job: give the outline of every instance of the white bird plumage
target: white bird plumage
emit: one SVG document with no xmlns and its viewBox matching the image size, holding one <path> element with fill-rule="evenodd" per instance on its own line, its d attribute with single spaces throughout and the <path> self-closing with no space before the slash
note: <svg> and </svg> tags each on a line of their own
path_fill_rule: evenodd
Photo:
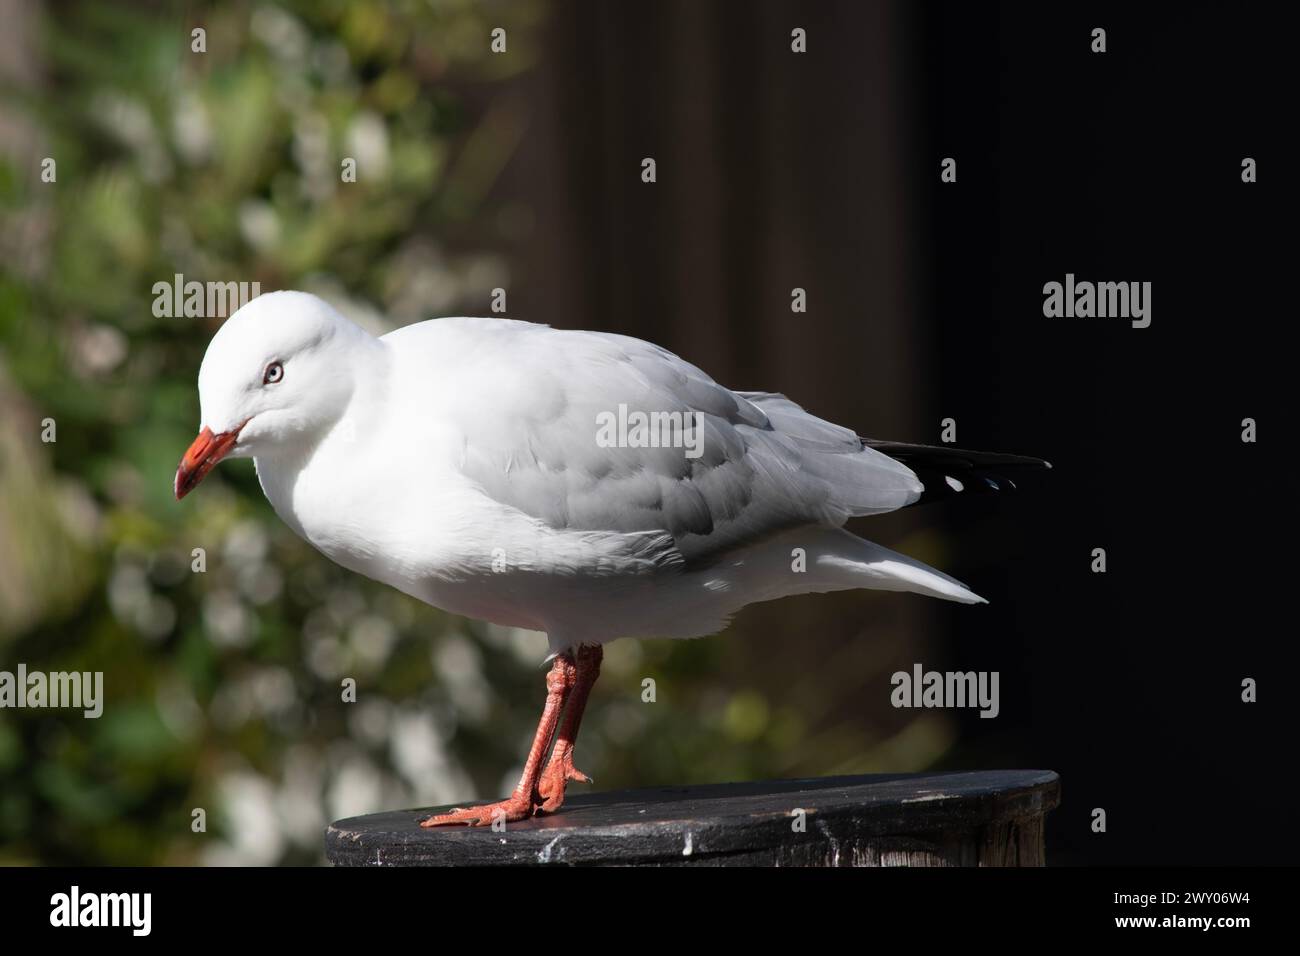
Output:
<svg viewBox="0 0 1300 956">
<path fill-rule="evenodd" d="M 696 637 L 716 632 L 744 605 L 799 593 L 865 588 L 910 591 L 972 604 L 983 600 L 948 575 L 842 530 L 848 518 L 891 511 L 918 500 L 923 486 L 911 468 L 865 445 L 853 431 L 817 418 L 779 394 L 732 392 L 680 357 L 647 342 L 615 334 L 562 330 L 500 318 L 449 318 L 426 321 L 374 338 L 313 295 L 283 291 L 259 296 L 230 317 L 209 345 L 199 376 L 203 426 L 218 435 L 237 434 L 227 454 L 254 457 L 262 489 L 278 514 L 292 529 L 335 562 L 453 613 L 546 632 L 552 652 L 627 636 Z M 603 447 L 597 423 L 621 405 L 646 412 L 700 413 L 704 425 L 699 457 L 688 457 L 680 447 Z M 279 362 L 282 379 L 264 385 L 266 367 Z"/>
</svg>

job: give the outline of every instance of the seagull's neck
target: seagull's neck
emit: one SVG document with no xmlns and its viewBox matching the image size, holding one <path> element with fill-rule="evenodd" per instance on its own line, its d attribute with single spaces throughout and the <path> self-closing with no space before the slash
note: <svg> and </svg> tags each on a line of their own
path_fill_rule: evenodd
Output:
<svg viewBox="0 0 1300 956">
<path fill-rule="evenodd" d="M 389 350 L 382 341 L 366 334 L 349 343 L 346 355 L 351 383 L 351 395 L 337 419 L 317 432 L 306 434 L 278 443 L 255 458 L 256 468 L 264 493 L 282 519 L 299 533 L 304 534 L 295 504 L 300 482 L 308 472 L 326 470 L 340 474 L 345 463 L 356 458 L 360 449 L 383 421 L 389 382 Z"/>
</svg>

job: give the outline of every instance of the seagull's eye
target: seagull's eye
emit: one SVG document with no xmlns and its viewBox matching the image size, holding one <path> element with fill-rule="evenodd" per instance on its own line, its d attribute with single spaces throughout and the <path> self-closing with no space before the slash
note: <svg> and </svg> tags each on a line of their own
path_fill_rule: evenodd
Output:
<svg viewBox="0 0 1300 956">
<path fill-rule="evenodd" d="M 264 385 L 274 384 L 280 381 L 283 377 L 284 372 L 282 363 L 277 361 L 269 364 L 265 369 L 263 381 Z"/>
</svg>

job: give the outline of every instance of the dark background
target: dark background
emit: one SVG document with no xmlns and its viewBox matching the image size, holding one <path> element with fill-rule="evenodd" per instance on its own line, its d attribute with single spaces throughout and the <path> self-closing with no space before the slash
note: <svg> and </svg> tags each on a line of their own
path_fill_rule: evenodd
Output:
<svg viewBox="0 0 1300 956">
<path fill-rule="evenodd" d="M 946 526 L 960 549 L 948 569 L 992 601 L 988 608 L 937 607 L 954 667 L 1001 671 L 1004 708 L 998 720 L 962 719 L 963 747 L 940 767 L 1044 766 L 1063 775 L 1065 801 L 1049 820 L 1049 858 L 1057 862 L 1278 862 L 1292 858 L 1296 841 L 1276 828 L 1294 778 L 1287 677 L 1295 660 L 1281 603 L 1292 552 L 1280 526 L 1284 476 L 1277 454 L 1289 340 L 1289 171 L 1283 145 L 1293 73 L 1271 8 L 1239 5 L 743 4 L 560 4 L 536 101 L 555 116 L 555 132 L 522 152 L 514 172 L 541 209 L 538 231 L 554 239 L 522 250 L 528 280 L 516 299 L 530 319 L 619 330 L 660 341 L 734 387 L 780 389 L 819 413 L 876 437 L 937 442 L 940 418 L 956 418 L 959 446 L 1042 455 L 1056 465 L 1049 477 L 1016 497 L 945 502 L 899 520 Z M 1041 286 L 1072 271 L 1079 280 L 1152 281 L 1152 326 L 1135 330 L 1123 319 L 1044 319 Z M 839 632 L 821 641 L 802 632 L 759 637 L 755 653 L 777 657 L 810 639 L 821 654 L 872 634 Z M 660 182 L 647 187 L 634 175 L 643 156 L 656 156 Z M 789 54 L 791 26 L 808 29 L 808 55 Z M 808 314 L 788 312 L 791 287 L 808 289 Z M 1242 417 L 1259 420 L 1261 443 L 1240 442 Z M 1259 703 L 1240 701 L 1242 678 L 1260 681 Z M 957 158 L 958 182 L 940 183 L 939 162 Z M 1108 573 L 1090 572 L 1092 548 L 1107 549 Z M 1090 52 L 1092 27 L 1107 29 L 1107 53 Z M 1241 159 L 1258 162 L 1259 183 L 1241 183 Z M 1090 832 L 1092 808 L 1107 810 L 1107 833 Z M 857 528 L 869 537 L 891 524 L 879 518 Z"/>
</svg>

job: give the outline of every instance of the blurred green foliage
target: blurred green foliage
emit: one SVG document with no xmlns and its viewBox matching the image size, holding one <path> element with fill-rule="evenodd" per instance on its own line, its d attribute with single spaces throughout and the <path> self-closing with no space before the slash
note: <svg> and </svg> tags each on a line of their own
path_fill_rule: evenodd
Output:
<svg viewBox="0 0 1300 956">
<path fill-rule="evenodd" d="M 24 56 L 5 64 L 0 197 L 0 669 L 104 671 L 107 702 L 98 721 L 70 711 L 0 711 L 0 863 L 310 863 L 321 859 L 321 828 L 335 816 L 497 795 L 510 789 L 543 698 L 543 638 L 453 618 L 334 566 L 299 540 L 268 509 L 248 461 L 225 464 L 182 504 L 171 499 L 172 474 L 197 425 L 196 371 L 219 320 L 154 316 L 152 286 L 173 276 L 314 290 L 374 329 L 456 311 L 481 312 L 509 265 L 491 252 L 500 215 L 491 186 L 521 135 L 494 95 L 531 65 L 543 10 L 532 2 L 316 2 L 216 4 L 206 11 L 126 2 L 59 4 L 15 22 Z M 860 741 L 842 733 L 811 740 L 798 710 L 750 690 L 728 695 L 715 688 L 722 642 L 613 644 L 578 749 L 578 763 L 604 785 L 749 778 L 789 770 L 797 742 L 823 770 L 852 769 Z M 478 250 L 450 252 L 444 236 L 472 221 Z M 488 52 L 492 27 L 508 28 L 509 54 Z M 357 159 L 357 183 L 341 182 L 341 158 Z M 658 704 L 642 703 L 642 679 L 656 678 Z M 341 701 L 345 677 L 358 681 L 358 703 Z M 206 53 L 191 52 L 193 28 L 206 29 Z M 40 181 L 43 158 L 56 160 L 56 182 Z M 206 812 L 207 831 L 194 832 L 195 809 Z M 195 548 L 204 549 L 207 570 L 194 572 Z M 52 420 L 56 442 L 40 437 Z"/>
</svg>

